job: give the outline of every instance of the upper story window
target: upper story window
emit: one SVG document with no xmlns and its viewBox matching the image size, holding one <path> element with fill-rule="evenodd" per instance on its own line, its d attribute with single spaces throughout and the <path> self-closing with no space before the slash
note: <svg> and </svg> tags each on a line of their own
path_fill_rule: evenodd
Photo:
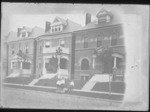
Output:
<svg viewBox="0 0 150 112">
<path fill-rule="evenodd" d="M 27 37 L 27 32 L 22 32 L 22 37 Z"/>
<path fill-rule="evenodd" d="M 14 44 L 12 44 L 12 56 L 15 52 L 14 51 Z"/>
<path fill-rule="evenodd" d="M 116 32 L 112 34 L 111 41 L 111 46 L 116 46 L 117 45 L 118 35 Z"/>
<path fill-rule="evenodd" d="M 19 45 L 19 50 L 21 50 L 21 42 Z"/>
<path fill-rule="evenodd" d="M 46 41 L 45 43 L 45 47 L 48 48 L 50 47 L 50 41 Z"/>
<path fill-rule="evenodd" d="M 28 55 L 28 52 L 29 46 L 28 41 L 25 46 L 25 50 L 27 51 L 25 51 Z"/>
<path fill-rule="evenodd" d="M 12 49 L 14 49 L 14 44 L 12 44 Z"/>
<path fill-rule="evenodd" d="M 42 53 L 42 46 L 40 44 L 40 53 Z"/>
<path fill-rule="evenodd" d="M 51 27 L 51 32 L 58 32 L 63 30 L 63 26 L 61 25 L 54 25 L 52 26 Z"/>
<path fill-rule="evenodd" d="M 12 52 L 12 56 L 14 53 L 14 49 Z"/>
<path fill-rule="evenodd" d="M 61 47 L 65 47 L 65 41 L 64 40 L 60 40 L 60 45 Z"/>
<path fill-rule="evenodd" d="M 97 47 L 101 47 L 102 45 L 102 38 L 98 36 L 97 39 Z"/>
<path fill-rule="evenodd" d="M 111 17 L 107 15 L 106 18 L 106 22 L 110 22 L 111 18 Z"/>
<path fill-rule="evenodd" d="M 84 48 L 88 48 L 88 38 L 86 36 L 84 39 Z"/>
</svg>

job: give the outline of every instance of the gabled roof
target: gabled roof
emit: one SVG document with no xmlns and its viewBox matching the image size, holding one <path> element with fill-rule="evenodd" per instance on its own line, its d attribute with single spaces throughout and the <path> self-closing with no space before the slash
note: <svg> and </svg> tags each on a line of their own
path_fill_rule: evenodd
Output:
<svg viewBox="0 0 150 112">
<path fill-rule="evenodd" d="M 100 16 L 107 15 L 107 14 L 111 16 L 111 22 L 106 23 L 98 24 L 98 19 L 96 19 L 82 28 L 81 30 L 84 30 L 96 28 L 108 26 L 120 24 L 122 24 L 122 21 L 120 15 L 115 11 L 108 11 L 103 8 L 97 13 L 96 17 L 97 15 L 99 17 Z"/>
<path fill-rule="evenodd" d="M 59 17 L 56 17 L 53 22 L 54 23 L 58 21 L 62 23 L 63 25 L 67 25 L 67 24 L 66 20 L 63 19 Z"/>
<path fill-rule="evenodd" d="M 25 26 L 24 25 L 23 29 L 29 32 L 33 31 L 31 30 L 33 29 Z"/>
<path fill-rule="evenodd" d="M 65 33 L 69 33 L 74 31 L 82 29 L 82 26 L 81 25 L 74 22 L 68 19 L 64 21 L 67 23 L 65 24 L 67 24 L 64 29 L 63 31 L 57 32 L 50 32 L 50 31 L 45 33 L 44 35 L 53 35 Z"/>
<path fill-rule="evenodd" d="M 39 27 L 35 26 L 33 29 L 29 28 L 26 27 L 27 31 L 31 31 L 31 35 L 28 37 L 24 38 L 20 38 L 17 36 L 17 32 L 11 31 L 10 33 L 9 31 L 8 37 L 6 42 L 10 42 L 23 40 L 32 39 L 37 37 L 43 34 L 44 33 L 44 29 L 43 29 Z"/>
<path fill-rule="evenodd" d="M 98 17 L 109 14 L 109 13 L 106 9 L 103 8 L 97 13 L 96 17 Z"/>
</svg>

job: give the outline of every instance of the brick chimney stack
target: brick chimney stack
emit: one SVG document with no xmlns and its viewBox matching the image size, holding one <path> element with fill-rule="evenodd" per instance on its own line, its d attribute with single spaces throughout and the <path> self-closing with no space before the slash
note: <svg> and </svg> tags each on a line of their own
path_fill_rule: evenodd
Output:
<svg viewBox="0 0 150 112">
<path fill-rule="evenodd" d="M 90 13 L 86 13 L 86 21 L 85 25 L 86 25 L 91 22 L 91 14 Z"/>
<path fill-rule="evenodd" d="M 46 32 L 50 31 L 50 27 L 51 23 L 47 21 L 46 20 L 45 27 L 45 32 Z"/>
</svg>

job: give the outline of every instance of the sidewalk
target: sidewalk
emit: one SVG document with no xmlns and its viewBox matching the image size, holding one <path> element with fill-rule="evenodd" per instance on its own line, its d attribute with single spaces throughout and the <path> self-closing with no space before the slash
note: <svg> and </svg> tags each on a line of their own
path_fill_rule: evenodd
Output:
<svg viewBox="0 0 150 112">
<path fill-rule="evenodd" d="M 92 85 L 93 84 L 89 83 L 91 85 L 87 85 L 86 82 L 85 81 L 75 80 L 74 81 L 75 85 L 74 88 L 75 90 L 80 91 L 86 91 L 94 93 L 109 93 L 110 89 L 109 91 L 110 88 L 112 93 L 124 94 L 125 90 L 125 83 L 123 82 L 111 82 L 110 85 L 112 86 L 109 86 L 109 82 L 96 82 Z M 19 77 L 17 78 L 8 78 L 4 79 L 4 81 L 2 82 L 6 83 L 17 84 L 21 84 L 29 86 L 34 86 L 41 87 L 45 88 L 43 87 L 54 88 L 52 87 L 56 88 L 57 77 L 53 77 L 52 79 L 34 79 L 30 77 Z M 65 86 L 66 88 L 68 83 L 66 79 L 66 81 Z M 84 90 L 85 85 L 86 86 L 91 89 L 86 89 L 88 88 L 86 87 Z"/>
<path fill-rule="evenodd" d="M 66 92 L 62 94 L 65 94 L 77 96 L 91 97 L 96 98 L 111 100 L 113 101 L 120 102 L 122 101 L 124 94 L 116 93 L 112 93 L 110 94 L 109 92 L 105 92 L 91 91 L 85 91 L 77 89 L 74 89 L 70 92 Z M 56 89 L 58 88 L 54 87 L 50 87 L 38 86 L 33 85 L 35 86 L 20 84 L 15 84 L 3 83 L 3 86 L 14 88 L 26 89 L 30 90 L 39 91 L 51 92 L 56 93 Z"/>
</svg>

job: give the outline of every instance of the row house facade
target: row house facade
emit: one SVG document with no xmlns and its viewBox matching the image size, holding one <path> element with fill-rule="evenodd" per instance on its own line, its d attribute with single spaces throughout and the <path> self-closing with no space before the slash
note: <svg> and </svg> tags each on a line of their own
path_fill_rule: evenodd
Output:
<svg viewBox="0 0 150 112">
<path fill-rule="evenodd" d="M 116 75 L 116 79 L 114 78 L 116 81 L 118 75 L 118 79 L 120 78 L 122 81 L 125 67 L 125 50 L 124 43 L 123 28 L 122 24 L 121 19 L 115 12 L 110 12 L 104 9 L 101 9 L 96 16 L 98 18 L 92 22 L 91 23 L 91 18 L 90 14 L 86 14 L 86 26 L 80 30 L 74 32 L 76 40 L 75 49 L 75 79 L 80 80 L 87 80 L 91 78 L 94 74 L 111 74 L 115 77 Z"/>
<path fill-rule="evenodd" d="M 61 19 L 63 18 L 56 17 L 52 23 L 47 21 L 46 20 L 45 27 L 45 31 L 39 27 L 35 27 L 32 29 L 26 27 L 18 28 L 18 32 L 12 32 L 8 35 L 7 44 L 7 58 L 8 66 L 7 70 L 9 75 L 34 76 L 37 78 L 44 76 L 53 77 L 57 75 L 59 77 L 63 77 L 76 80 L 86 80 L 86 81 L 96 74 L 111 74 L 120 78 L 122 78 L 124 74 L 125 64 L 125 51 L 123 29 L 121 18 L 115 12 L 111 12 L 104 9 L 101 9 L 96 16 L 97 19 L 91 22 L 91 14 L 87 13 L 86 16 L 86 23 L 85 28 L 78 24 L 68 19 L 67 20 Z"/>
<path fill-rule="evenodd" d="M 37 68 L 36 73 L 37 77 L 40 77 L 44 75 L 48 75 L 49 77 L 53 77 L 57 75 L 59 77 L 71 78 L 71 69 L 74 68 L 71 60 L 74 56 L 72 53 L 72 43 L 76 41 L 73 41 L 73 33 L 76 29 L 77 30 L 81 29 L 81 25 L 78 24 L 68 19 L 67 20 L 61 19 L 63 18 L 56 17 L 52 23 L 51 23 L 47 21 L 45 25 L 45 34 L 44 34 L 40 36 L 36 39 L 37 42 L 36 67 Z"/>
<path fill-rule="evenodd" d="M 19 27 L 17 32 L 10 32 L 7 39 L 7 75 L 12 77 L 21 76 L 26 77 L 30 77 L 35 75 L 35 59 L 34 61 L 35 53 L 35 38 L 44 33 L 44 29 L 38 27 L 34 27 L 33 29 L 23 26 L 25 27 L 20 28 Z"/>
</svg>

